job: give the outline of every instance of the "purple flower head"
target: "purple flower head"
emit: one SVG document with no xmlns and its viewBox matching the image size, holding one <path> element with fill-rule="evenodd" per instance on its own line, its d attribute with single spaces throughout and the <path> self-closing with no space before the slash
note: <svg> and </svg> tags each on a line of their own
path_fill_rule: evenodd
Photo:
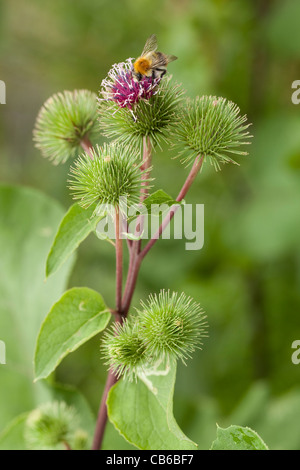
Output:
<svg viewBox="0 0 300 470">
<path fill-rule="evenodd" d="M 140 81 L 136 81 L 133 77 L 133 73 L 132 59 L 127 59 L 127 61 L 122 63 L 114 64 L 109 72 L 107 77 L 103 80 L 101 85 L 102 89 L 101 93 L 103 97 L 103 99 L 116 102 L 120 108 L 127 108 L 131 110 L 140 99 L 149 100 L 157 91 L 157 86 L 160 80 L 159 78 L 153 81 L 151 77 L 143 77 Z"/>
</svg>

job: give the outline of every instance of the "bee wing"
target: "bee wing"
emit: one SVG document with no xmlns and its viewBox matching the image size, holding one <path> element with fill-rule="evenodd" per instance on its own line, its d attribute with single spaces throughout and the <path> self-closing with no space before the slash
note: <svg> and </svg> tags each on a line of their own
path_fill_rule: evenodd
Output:
<svg viewBox="0 0 300 470">
<path fill-rule="evenodd" d="M 165 67 L 168 63 L 177 59 L 177 57 L 173 55 L 168 55 L 158 52 L 156 54 L 152 54 L 152 58 L 151 68 L 153 69 L 157 67 Z"/>
<path fill-rule="evenodd" d="M 143 50 L 141 56 L 143 56 L 148 53 L 151 52 L 155 52 L 157 49 L 157 38 L 155 34 L 152 34 L 147 40 L 146 42 Z"/>
<path fill-rule="evenodd" d="M 170 55 L 166 54 L 166 59 L 168 63 L 169 63 L 178 59 L 178 57 L 173 55 Z"/>
</svg>

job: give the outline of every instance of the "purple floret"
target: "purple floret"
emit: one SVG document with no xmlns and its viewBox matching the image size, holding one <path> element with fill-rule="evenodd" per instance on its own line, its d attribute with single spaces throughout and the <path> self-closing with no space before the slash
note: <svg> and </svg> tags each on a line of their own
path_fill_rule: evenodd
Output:
<svg viewBox="0 0 300 470">
<path fill-rule="evenodd" d="M 148 100 L 157 92 L 157 86 L 159 79 L 153 81 L 151 77 L 144 77 L 139 81 L 135 80 L 133 74 L 133 68 L 131 60 L 129 58 L 126 62 L 115 64 L 109 72 L 107 78 L 102 81 L 102 95 L 104 99 L 116 102 L 120 108 L 127 108 L 131 110 L 136 103 L 141 99 Z"/>
</svg>

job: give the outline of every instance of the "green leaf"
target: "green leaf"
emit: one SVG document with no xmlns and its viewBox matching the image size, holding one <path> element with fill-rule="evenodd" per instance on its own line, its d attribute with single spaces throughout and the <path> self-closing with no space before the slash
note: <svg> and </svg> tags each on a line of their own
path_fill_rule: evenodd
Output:
<svg viewBox="0 0 300 470">
<path fill-rule="evenodd" d="M 40 397 L 41 389 L 40 384 L 33 384 L 33 369 L 32 365 L 36 338 L 42 321 L 56 299 L 60 297 L 65 290 L 67 281 L 74 262 L 74 257 L 70 258 L 60 271 L 51 277 L 47 283 L 44 282 L 44 272 L 46 260 L 57 227 L 64 213 L 63 208 L 54 200 L 31 188 L 8 186 L 0 185 L 0 244 L 1 248 L 0 265 L 0 338 L 6 345 L 6 364 L 0 366 L 0 432 L 14 418 L 24 412 L 33 409 Z"/>
<path fill-rule="evenodd" d="M 173 415 L 173 398 L 176 374 L 176 361 L 170 365 L 158 368 L 147 373 L 147 375 L 141 375 L 137 382 L 130 382 L 122 379 L 110 390 L 107 402 L 109 419 L 120 433 L 126 440 L 140 449 L 171 450 L 197 450 L 197 445 L 190 440 L 179 428 Z"/>
<path fill-rule="evenodd" d="M 261 438 L 256 432 L 251 429 L 247 427 L 243 427 L 234 425 L 232 425 L 226 428 L 217 427 L 217 438 L 212 445 L 211 450 L 268 450 L 268 448 Z"/>
<path fill-rule="evenodd" d="M 165 203 L 169 205 L 176 203 L 176 201 L 169 195 L 164 191 L 160 189 L 156 191 L 150 195 L 145 199 L 144 204 L 147 206 L 151 206 L 151 204 L 161 204 Z"/>
<path fill-rule="evenodd" d="M 56 271 L 70 256 L 87 237 L 90 233 L 96 229 L 97 224 L 102 217 L 92 217 L 95 208 L 94 204 L 87 209 L 83 209 L 79 204 L 75 203 L 70 208 L 62 220 L 59 227 L 47 259 L 46 268 L 46 277 L 48 277 Z"/>
<path fill-rule="evenodd" d="M 110 421 L 108 421 L 106 425 L 105 432 L 102 445 L 101 448 L 103 450 L 115 450 L 117 449 L 118 451 L 123 450 L 136 450 L 136 447 L 130 444 L 127 440 L 123 438 Z"/>
<path fill-rule="evenodd" d="M 57 367 L 64 357 L 104 329 L 107 325 L 111 316 L 100 294 L 88 288 L 73 288 L 66 292 L 52 308 L 42 324 L 37 342 L 35 356 L 35 371 L 36 381 L 40 379 L 48 377 L 51 372 Z"/>
<path fill-rule="evenodd" d="M 173 199 L 172 197 L 162 190 L 157 190 L 157 191 L 150 195 L 145 199 L 143 203 L 146 207 L 148 212 L 150 212 L 151 206 L 154 205 L 160 205 L 164 204 L 170 207 L 175 204 L 178 205 L 182 204 L 182 202 L 179 202 Z M 151 211 L 151 214 L 153 214 L 153 211 Z"/>
<path fill-rule="evenodd" d="M 143 202 L 143 207 L 137 206 L 136 214 L 128 217 L 128 221 L 130 222 L 135 219 L 139 216 L 140 212 L 144 215 L 147 213 L 153 215 L 159 216 L 168 211 L 171 206 L 176 205 L 180 205 L 186 202 L 183 200 L 179 202 L 174 199 L 163 190 L 157 190 L 152 194 L 147 197 Z M 134 239 L 133 237 L 129 239 Z"/>
</svg>

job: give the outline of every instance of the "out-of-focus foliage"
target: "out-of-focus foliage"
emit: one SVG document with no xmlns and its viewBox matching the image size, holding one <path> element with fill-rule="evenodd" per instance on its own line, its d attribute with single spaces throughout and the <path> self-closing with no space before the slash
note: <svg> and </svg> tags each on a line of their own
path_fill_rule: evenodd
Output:
<svg viewBox="0 0 300 470">
<path fill-rule="evenodd" d="M 175 416 L 180 426 L 190 438 L 207 448 L 216 437 L 216 421 L 222 427 L 237 424 L 255 429 L 270 448 L 300 449 L 299 413 L 300 405 L 299 377 L 300 367 L 291 362 L 291 343 L 300 337 L 300 236 L 300 107 L 291 103 L 292 82 L 300 78 L 300 31 L 298 23 L 300 8 L 299 0 L 140 0 L 80 0 L 73 1 L 3 0 L 0 5 L 0 79 L 5 81 L 7 89 L 7 104 L 0 107 L 0 180 L 36 187 L 68 207 L 72 203 L 66 183 L 69 166 L 52 167 L 32 145 L 32 131 L 39 108 L 50 95 L 59 91 L 86 88 L 96 93 L 112 64 L 139 55 L 147 37 L 156 32 L 160 50 L 180 57 L 172 66 L 172 73 L 187 91 L 187 96 L 210 94 L 224 97 L 235 102 L 253 123 L 251 131 L 254 136 L 249 156 L 239 158 L 240 166 L 224 166 L 218 174 L 207 164 L 189 193 L 188 202 L 205 203 L 205 245 L 201 251 L 185 251 L 183 241 L 159 241 L 145 260 L 134 299 L 135 306 L 151 292 L 157 292 L 162 288 L 183 291 L 201 303 L 208 315 L 210 335 L 203 348 L 186 367 L 179 367 L 175 392 Z M 68 287 L 83 286 L 101 290 L 108 305 L 114 303 L 114 250 L 110 245 L 91 237 L 79 248 L 79 257 Z M 57 378 L 63 383 L 76 385 L 86 395 L 96 412 L 106 373 L 100 359 L 98 337 L 65 359 L 58 370 Z M 156 187 L 175 197 L 187 172 L 167 149 L 154 155 Z M 23 411 L 28 411 L 28 404 L 24 402 Z M 106 446 L 112 433 L 109 428 Z"/>
<path fill-rule="evenodd" d="M 74 260 L 69 260 L 60 273 L 50 281 L 47 287 L 44 282 L 44 263 L 58 222 L 62 214 L 62 208 L 48 197 L 35 190 L 28 188 L 14 188 L 0 185 L 0 242 L 1 250 L 0 273 L 0 336 L 6 347 L 6 364 L 0 367 L 0 430 L 17 414 L 35 406 L 42 389 L 33 385 L 33 373 L 32 362 L 35 346 L 36 337 L 41 322 L 47 311 L 64 289 Z"/>
</svg>

